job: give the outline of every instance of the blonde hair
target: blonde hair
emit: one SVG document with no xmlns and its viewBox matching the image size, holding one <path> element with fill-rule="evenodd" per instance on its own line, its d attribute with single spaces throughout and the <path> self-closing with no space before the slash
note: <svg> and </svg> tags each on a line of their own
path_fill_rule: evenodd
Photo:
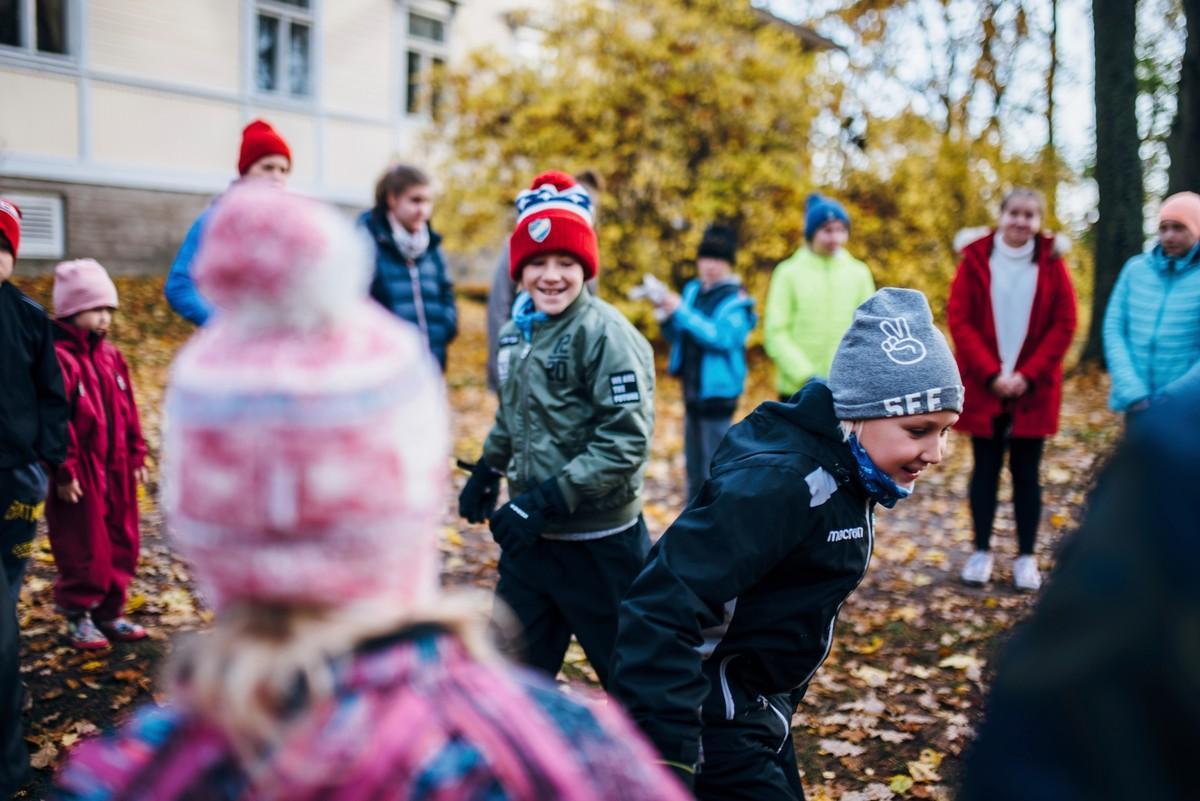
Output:
<svg viewBox="0 0 1200 801">
<path fill-rule="evenodd" d="M 288 605 L 245 602 L 222 610 L 211 631 L 194 634 L 183 641 L 167 670 L 167 683 L 175 699 L 222 730 L 247 765 L 253 765 L 258 756 L 286 738 L 289 729 L 296 723 L 296 695 L 301 692 L 305 707 L 314 708 L 334 696 L 334 660 L 347 655 L 364 642 L 396 632 L 411 625 L 431 624 L 443 627 L 463 642 L 470 654 L 483 662 L 500 660 L 487 632 L 490 602 L 482 593 L 461 592 L 436 599 L 436 608 L 397 611 L 395 602 L 382 598 L 345 606 Z"/>
<path fill-rule="evenodd" d="M 851 434 L 860 438 L 866 420 L 840 420 L 838 421 L 843 437 L 843 441 L 849 441 Z"/>
</svg>

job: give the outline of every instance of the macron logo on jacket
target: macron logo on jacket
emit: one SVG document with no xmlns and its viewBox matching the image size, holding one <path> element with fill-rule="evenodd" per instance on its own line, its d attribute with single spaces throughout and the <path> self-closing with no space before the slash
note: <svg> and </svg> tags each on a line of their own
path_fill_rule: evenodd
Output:
<svg viewBox="0 0 1200 801">
<path fill-rule="evenodd" d="M 827 537 L 827 542 L 829 543 L 860 539 L 865 538 L 865 531 L 864 527 L 860 526 L 859 527 L 831 530 Z"/>
</svg>

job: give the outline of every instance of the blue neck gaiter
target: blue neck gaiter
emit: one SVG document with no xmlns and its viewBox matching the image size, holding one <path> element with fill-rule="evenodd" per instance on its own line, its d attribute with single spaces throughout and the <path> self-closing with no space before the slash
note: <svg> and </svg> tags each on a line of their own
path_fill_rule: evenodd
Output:
<svg viewBox="0 0 1200 801">
<path fill-rule="evenodd" d="M 512 317 L 525 342 L 531 342 L 533 328 L 535 324 L 546 321 L 550 318 L 545 312 L 537 311 L 531 297 L 526 293 L 521 292 L 513 304 Z"/>
<path fill-rule="evenodd" d="M 877 467 L 854 434 L 850 434 L 847 441 L 858 467 L 859 476 L 872 499 L 886 508 L 891 509 L 901 500 L 911 495 L 912 490 L 904 488 L 895 483 L 888 475 Z"/>
</svg>

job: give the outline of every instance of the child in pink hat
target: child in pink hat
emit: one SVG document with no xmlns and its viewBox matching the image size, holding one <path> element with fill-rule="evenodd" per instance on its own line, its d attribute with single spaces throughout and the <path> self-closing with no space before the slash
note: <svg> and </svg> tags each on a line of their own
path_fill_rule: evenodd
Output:
<svg viewBox="0 0 1200 801">
<path fill-rule="evenodd" d="M 113 312 L 118 306 L 117 289 L 103 267 L 92 259 L 63 262 L 56 267 L 53 291 L 55 348 L 71 410 L 67 457 L 56 469 L 46 507 L 50 541 L 58 572 L 54 599 L 67 618 L 67 638 L 79 649 L 105 649 L 111 640 L 132 641 L 146 637 L 145 629 L 124 616 L 126 593 L 137 566 L 140 540 L 137 483 L 146 483 L 145 447 L 128 367 L 119 350 L 107 338 Z"/>
<path fill-rule="evenodd" d="M 1168 398 L 1200 389 L 1200 196 L 1193 192 L 1180 192 L 1165 199 L 1159 213 L 1157 242 L 1146 252 L 1131 257 L 1123 267 L 1112 290 L 1105 313 L 1103 331 L 1106 362 L 1111 380 L 1110 408 L 1135 416 Z"/>
<path fill-rule="evenodd" d="M 614 705 L 581 705 L 544 680 L 502 664 L 481 635 L 486 608 L 468 615 L 465 604 L 440 595 L 438 537 L 445 511 L 449 461 L 448 415 L 438 368 L 417 329 L 369 301 L 370 244 L 330 208 L 261 186 L 234 188 L 215 210 L 198 261 L 198 282 L 221 312 L 187 344 L 173 364 L 167 402 L 162 503 L 169 527 L 216 611 L 213 629 L 177 650 L 169 706 L 143 708 L 117 733 L 81 746 L 58 779 L 58 799 L 285 799 L 299 801 L 366 799 L 550 801 L 682 801 L 687 797 Z"/>
</svg>

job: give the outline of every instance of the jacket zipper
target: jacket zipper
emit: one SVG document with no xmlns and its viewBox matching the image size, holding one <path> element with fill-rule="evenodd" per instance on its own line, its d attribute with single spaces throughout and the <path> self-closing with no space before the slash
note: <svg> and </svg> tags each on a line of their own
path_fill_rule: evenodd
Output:
<svg viewBox="0 0 1200 801">
<path fill-rule="evenodd" d="M 531 327 L 529 341 L 524 343 L 521 354 L 521 407 L 523 426 L 523 462 L 517 478 L 521 481 L 526 481 L 524 474 L 529 468 L 531 463 L 530 450 L 530 427 L 529 398 L 530 390 L 528 376 L 529 357 L 533 348 L 533 343 L 536 336 L 536 330 Z"/>
<path fill-rule="evenodd" d="M 853 588 L 847 593 L 846 598 L 856 590 L 868 571 L 873 552 L 873 543 L 874 535 L 872 513 L 872 501 L 868 500 L 866 504 L 866 516 L 868 539 L 868 552 L 863 569 Z M 845 599 L 838 605 L 831 617 L 826 636 L 827 643 L 824 654 L 803 681 L 796 686 L 800 687 L 807 684 L 823 664 L 831 651 L 833 639 L 833 631 Z"/>
<path fill-rule="evenodd" d="M 424 306 L 423 296 L 420 285 L 419 265 L 411 259 L 407 261 L 410 280 L 412 287 L 418 327 L 428 340 L 429 333 Z"/>
<path fill-rule="evenodd" d="M 790 722 L 780 710 L 773 705 L 767 697 L 759 694 L 758 699 L 764 708 L 768 709 L 772 712 L 779 718 L 783 725 L 783 738 L 780 745 L 775 752 L 777 754 L 781 752 L 787 743 L 787 739 L 790 734 Z"/>
<path fill-rule="evenodd" d="M 723 658 L 719 667 L 719 679 L 721 686 L 725 706 L 726 720 L 733 720 L 735 716 L 736 712 L 735 706 L 727 677 L 727 666 L 730 661 L 737 658 L 738 654 L 733 654 Z"/>
<path fill-rule="evenodd" d="M 1147 364 L 1148 372 L 1148 387 L 1152 396 L 1156 390 L 1154 372 L 1155 355 L 1157 348 L 1157 340 L 1162 319 L 1169 299 L 1169 295 L 1174 286 L 1176 273 L 1173 260 L 1169 260 L 1166 275 L 1166 287 L 1156 317 L 1149 348 L 1150 357 Z"/>
</svg>

